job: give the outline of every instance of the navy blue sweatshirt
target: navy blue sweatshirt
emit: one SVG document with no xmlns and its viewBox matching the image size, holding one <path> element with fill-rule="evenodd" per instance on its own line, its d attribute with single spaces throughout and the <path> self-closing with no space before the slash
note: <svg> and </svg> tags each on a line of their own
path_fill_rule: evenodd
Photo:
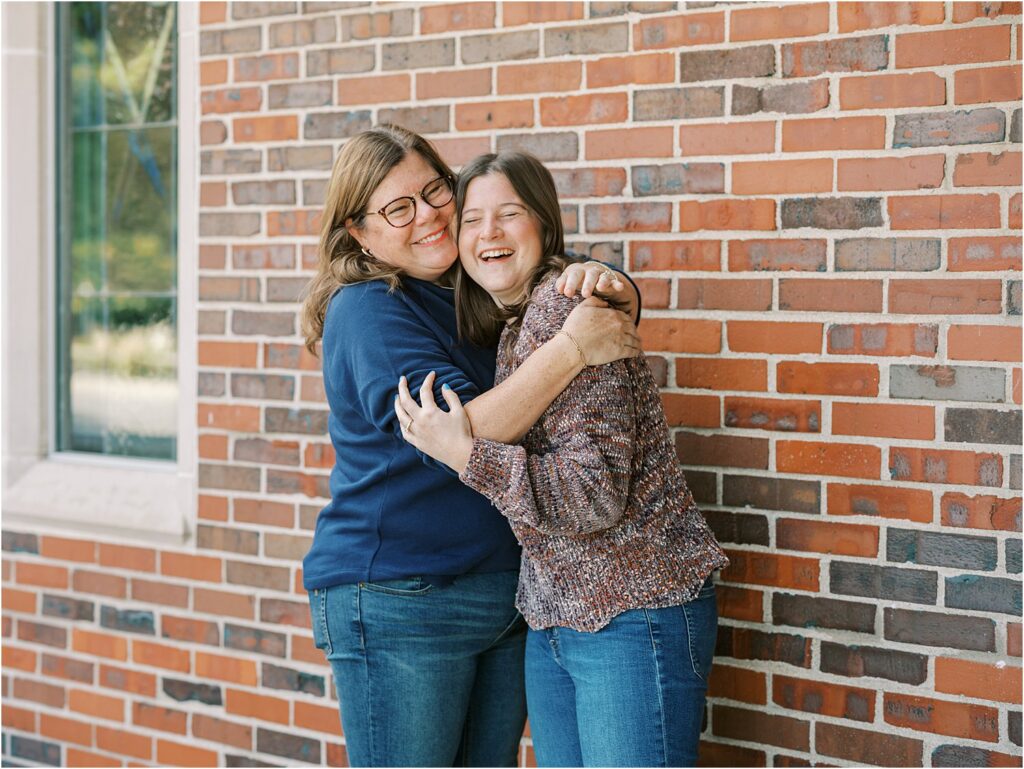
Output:
<svg viewBox="0 0 1024 769">
<path fill-rule="evenodd" d="M 455 474 L 403 441 L 393 407 L 400 375 L 406 375 L 414 395 L 429 371 L 436 371 L 435 399 L 443 404 L 439 388 L 447 382 L 465 403 L 493 386 L 496 351 L 458 342 L 452 289 L 405 277 L 403 287 L 389 294 L 385 282 L 374 280 L 341 288 L 330 301 L 324 324 L 322 352 L 325 391 L 330 408 L 329 433 L 338 459 L 330 477 L 331 500 L 318 517 L 313 544 L 302 565 L 306 590 L 349 583 L 421 576 L 440 583 L 464 573 L 512 570 L 519 568 L 520 549 L 506 521 L 486 498 L 461 483 Z"/>
</svg>

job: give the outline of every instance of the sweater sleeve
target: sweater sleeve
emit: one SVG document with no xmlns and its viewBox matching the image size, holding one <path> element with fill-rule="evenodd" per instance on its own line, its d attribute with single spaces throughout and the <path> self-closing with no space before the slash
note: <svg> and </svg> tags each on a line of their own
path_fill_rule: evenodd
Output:
<svg viewBox="0 0 1024 769">
<path fill-rule="evenodd" d="M 625 361 L 584 369 L 551 405 L 526 439 L 530 445 L 543 445 L 543 451 L 528 451 L 524 446 L 503 444 L 475 438 L 469 460 L 460 477 L 464 483 L 488 497 L 505 516 L 549 535 L 583 535 L 611 527 L 622 518 L 628 494 L 634 442 L 635 406 Z M 574 303 L 541 286 L 540 295 L 524 318 L 521 333 L 531 345 L 543 343 L 557 332 Z"/>
</svg>

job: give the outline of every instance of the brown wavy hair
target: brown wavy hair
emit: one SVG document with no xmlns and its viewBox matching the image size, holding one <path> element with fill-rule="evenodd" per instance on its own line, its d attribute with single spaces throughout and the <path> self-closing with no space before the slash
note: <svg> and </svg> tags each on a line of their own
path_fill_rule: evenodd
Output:
<svg viewBox="0 0 1024 769">
<path fill-rule="evenodd" d="M 473 179 L 492 174 L 499 174 L 505 177 L 539 224 L 541 235 L 542 259 L 528 280 L 524 298 L 515 305 L 498 306 L 488 293 L 471 279 L 459 263 L 455 273 L 455 297 L 459 336 L 481 346 L 495 346 L 506 324 L 511 330 L 509 341 L 514 339 L 534 288 L 552 272 L 561 272 L 572 260 L 565 256 L 564 233 L 556 187 L 550 173 L 540 160 L 528 153 L 509 151 L 478 156 L 463 168 L 459 175 L 456 190 L 456 221 L 461 222 L 468 188 Z"/>
<path fill-rule="evenodd" d="M 334 163 L 322 213 L 316 273 L 306 288 L 301 315 L 301 323 L 307 349 L 316 354 L 316 344 L 322 337 L 326 310 L 331 297 L 340 286 L 372 280 L 384 280 L 392 291 L 401 286 L 402 271 L 363 252 L 359 243 L 348 231 L 347 225 L 360 229 L 365 225 L 366 207 L 373 193 L 388 174 L 412 152 L 416 152 L 440 175 L 454 178 L 454 174 L 430 143 L 421 136 L 398 125 L 382 124 L 359 134 L 345 143 Z"/>
</svg>

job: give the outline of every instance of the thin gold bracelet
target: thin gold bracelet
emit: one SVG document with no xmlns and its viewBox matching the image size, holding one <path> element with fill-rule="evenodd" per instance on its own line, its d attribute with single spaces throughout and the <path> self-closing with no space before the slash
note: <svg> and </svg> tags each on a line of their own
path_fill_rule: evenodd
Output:
<svg viewBox="0 0 1024 769">
<path fill-rule="evenodd" d="M 572 334 L 564 329 L 560 329 L 559 333 L 564 334 L 575 346 L 579 354 L 581 362 L 584 368 L 589 366 L 582 348 L 576 339 L 572 335 Z"/>
</svg>

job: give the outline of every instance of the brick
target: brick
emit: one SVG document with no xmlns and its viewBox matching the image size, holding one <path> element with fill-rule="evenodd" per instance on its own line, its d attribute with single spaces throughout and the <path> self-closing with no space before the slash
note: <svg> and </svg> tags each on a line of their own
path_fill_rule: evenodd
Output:
<svg viewBox="0 0 1024 769">
<path fill-rule="evenodd" d="M 20 619 L 17 624 L 17 638 L 22 641 L 46 645 L 64 649 L 67 644 L 67 630 L 62 627 L 33 622 L 26 619 Z"/>
<path fill-rule="evenodd" d="M 890 528 L 887 533 L 886 559 L 891 562 L 915 563 L 923 565 L 942 566 L 980 571 L 993 571 L 996 567 L 998 555 L 997 541 L 993 538 L 926 531 Z"/>
<path fill-rule="evenodd" d="M 24 591 L 11 588 L 3 588 L 1 602 L 5 611 L 10 612 L 17 612 L 31 614 L 37 614 L 37 606 L 36 593 L 31 591 Z"/>
<path fill-rule="evenodd" d="M 156 676 L 148 673 L 120 668 L 101 663 L 99 673 L 99 684 L 104 687 L 116 689 L 122 691 L 129 692 L 152 698 L 156 696 Z"/>
<path fill-rule="evenodd" d="M 819 513 L 820 508 L 820 484 L 813 481 L 757 476 L 724 475 L 723 480 L 723 504 L 730 506 L 813 514 Z"/>
<path fill-rule="evenodd" d="M 324 49 L 310 50 L 306 52 L 306 72 L 308 77 L 317 77 L 325 75 L 361 73 L 373 70 L 375 65 L 374 46 L 362 46 L 336 49 Z"/>
<path fill-rule="evenodd" d="M 612 168 L 583 168 L 579 169 L 552 169 L 552 175 L 560 198 L 615 196 L 620 195 L 625 188 L 627 177 L 624 169 Z"/>
<path fill-rule="evenodd" d="M 633 28 L 634 46 L 636 50 L 643 50 L 702 45 L 724 42 L 724 13 L 718 12 L 690 14 L 642 20 L 636 23 Z"/>
<path fill-rule="evenodd" d="M 937 574 L 929 571 L 892 567 L 883 567 L 870 564 L 833 561 L 830 567 L 830 578 L 829 589 L 831 593 L 886 600 L 935 605 L 937 599 Z"/>
<path fill-rule="evenodd" d="M 297 3 L 293 2 L 251 2 L 232 7 L 232 19 L 264 18 L 268 16 L 292 14 L 297 13 Z"/>
<path fill-rule="evenodd" d="M 229 29 L 213 31 L 200 31 L 199 45 L 200 49 L 200 56 L 230 54 L 258 51 L 261 45 L 261 29 L 258 25 L 249 27 L 237 27 Z"/>
<path fill-rule="evenodd" d="M 799 198 L 783 200 L 781 208 L 781 223 L 783 228 L 857 229 L 883 226 L 880 203 L 880 198 Z"/>
<path fill-rule="evenodd" d="M 926 229 L 970 229 L 999 228 L 1000 222 L 999 199 L 997 195 L 938 195 L 923 197 L 889 197 L 888 208 L 892 228 L 899 230 Z"/>
<path fill-rule="evenodd" d="M 389 12 L 365 13 L 341 17 L 342 41 L 371 39 L 377 37 L 400 36 L 407 36 L 413 34 L 415 19 L 415 11 L 411 9 L 405 9 Z"/>
<path fill-rule="evenodd" d="M 188 642 L 218 646 L 220 642 L 220 636 L 218 627 L 216 623 L 188 618 L 177 617 L 164 614 L 161 619 L 161 636 L 165 638 Z"/>
<path fill-rule="evenodd" d="M 635 84 L 643 85 L 672 82 L 674 78 L 674 57 L 668 52 L 602 58 L 585 62 L 588 88 L 602 88 Z"/>
<path fill-rule="evenodd" d="M 257 682 L 257 674 L 255 662 L 250 660 L 211 654 L 197 651 L 195 655 L 195 674 L 200 677 L 251 686 L 255 686 Z M 227 633 L 225 628 L 225 641 L 227 641 Z"/>
<path fill-rule="evenodd" d="M 226 205 L 227 199 L 227 184 L 223 182 L 217 182 L 213 183 L 202 183 L 200 191 L 200 207 L 222 207 Z"/>
<path fill-rule="evenodd" d="M 142 580 L 137 578 L 131 578 L 131 598 L 136 601 L 180 607 L 187 607 L 189 599 L 189 588 L 184 586 L 168 584 L 161 581 Z"/>
<path fill-rule="evenodd" d="M 279 625 L 289 625 L 306 629 L 311 628 L 308 602 L 295 602 L 263 597 L 260 602 L 260 618 L 261 622 Z M 308 551 L 311 540 L 305 537 L 295 537 L 292 544 L 284 544 L 282 535 L 277 535 L 275 545 L 279 554 L 275 556 L 269 543 L 266 548 L 268 557 L 281 557 L 280 551 L 292 547 L 299 550 L 294 544 L 303 543 L 299 557 Z"/>
<path fill-rule="evenodd" d="M 16 678 L 13 685 L 13 695 L 16 700 L 25 700 L 45 705 L 53 708 L 64 709 L 66 700 L 66 692 L 63 686 L 57 686 L 42 682 Z"/>
<path fill-rule="evenodd" d="M 990 619 L 890 608 L 884 608 L 884 635 L 887 640 L 927 646 L 948 647 L 979 651 L 995 651 L 994 622 Z"/>
<path fill-rule="evenodd" d="M 303 136 L 305 140 L 320 139 L 349 138 L 371 127 L 369 110 L 359 110 L 336 113 L 312 113 L 306 115 L 303 126 Z"/>
<path fill-rule="evenodd" d="M 827 511 L 829 515 L 864 515 L 909 520 L 925 523 L 932 522 L 932 494 L 926 490 L 895 488 L 884 486 L 829 484 L 828 491 Z"/>
<path fill-rule="evenodd" d="M 152 759 L 153 751 L 153 737 L 123 730 L 96 725 L 96 747 L 102 750 L 119 755 L 128 756 L 145 761 Z"/>
<path fill-rule="evenodd" d="M 829 27 L 829 8 L 827 3 L 810 3 L 808 4 L 791 4 L 780 7 L 755 8 L 735 11 L 731 14 L 730 41 L 739 42 L 766 39 L 790 38 L 817 35 L 827 32 Z"/>
<path fill-rule="evenodd" d="M 917 114 L 895 115 L 892 145 L 894 149 L 1000 142 L 1005 137 L 1005 114 L 999 109 L 983 108 L 967 111 L 960 110 L 942 113 L 932 112 Z"/>
<path fill-rule="evenodd" d="M 1000 282 L 996 280 L 950 280 L 895 279 L 890 282 L 889 299 L 889 311 L 893 313 L 954 315 L 959 314 L 998 314 L 1001 310 L 1002 299 Z M 959 332 L 965 334 L 965 340 L 972 336 L 978 336 L 977 332 Z"/>
<path fill-rule="evenodd" d="M 311 45 L 328 43 L 337 41 L 338 35 L 336 20 L 330 17 L 324 17 L 315 19 L 275 23 L 269 25 L 269 48 L 294 47 L 299 47 L 303 48 Z"/>
<path fill-rule="evenodd" d="M 1020 539 L 1008 539 L 1005 543 L 1005 560 L 1007 573 L 1020 574 L 1022 570 L 1022 545 Z"/>
<path fill-rule="evenodd" d="M 721 324 L 717 321 L 690 320 L 647 318 L 640 321 L 638 331 L 645 341 L 645 349 L 674 352 L 717 353 L 721 348 Z"/>
<path fill-rule="evenodd" d="M 84 563 L 95 563 L 97 543 L 73 539 L 49 536 L 43 536 L 41 540 L 40 554 L 46 558 L 79 562 Z"/>
<path fill-rule="evenodd" d="M 736 352 L 755 352 L 788 354 L 817 353 L 821 352 L 822 324 L 813 323 L 746 321 L 729 320 L 727 324 L 727 335 L 729 350 Z"/>
<path fill-rule="evenodd" d="M 881 678 L 902 683 L 913 684 L 923 683 L 927 676 L 928 658 L 923 655 L 889 649 L 872 648 L 863 646 L 846 646 L 822 640 L 820 665 L 822 672 L 851 677 L 868 677 Z"/>
<path fill-rule="evenodd" d="M 840 106 L 844 110 L 939 106 L 947 103 L 945 79 L 932 72 L 919 73 L 845 77 L 840 80 Z"/>
<path fill-rule="evenodd" d="M 882 457 L 877 446 L 837 443 L 832 444 L 798 441 L 779 441 L 776 446 L 776 467 L 778 472 L 878 479 Z"/>
<path fill-rule="evenodd" d="M 420 34 L 429 34 L 470 29 L 489 28 L 495 26 L 495 3 L 482 2 L 484 3 L 462 3 L 426 6 L 420 9 Z"/>
<path fill-rule="evenodd" d="M 89 601 L 45 594 L 42 601 L 42 615 L 57 617 L 74 621 L 83 620 L 89 622 L 94 621 L 94 603 Z"/>
<path fill-rule="evenodd" d="M 717 193 L 724 192 L 724 165 L 720 163 L 686 163 L 682 164 L 666 164 L 647 166 L 633 166 L 631 173 L 633 193 L 638 196 L 657 195 Z"/>
<path fill-rule="evenodd" d="M 962 23 L 978 18 L 996 18 L 1008 14 L 1021 14 L 1021 4 L 1012 2 L 998 2 L 994 3 L 980 2 L 959 2 L 953 8 L 952 22 L 957 23 Z"/>
<path fill-rule="evenodd" d="M 69 707 L 71 711 L 107 720 L 124 721 L 124 699 L 80 690 L 71 690 L 69 696 Z"/>
<path fill-rule="evenodd" d="M 227 141 L 228 135 L 227 126 L 223 121 L 217 120 L 200 121 L 200 144 L 203 146 L 221 144 Z M 205 169 L 211 167 L 212 160 L 209 156 L 209 152 L 201 152 L 202 166 Z M 204 170 L 203 173 L 209 173 Z"/>
<path fill-rule="evenodd" d="M 262 687 L 287 691 L 302 692 L 323 698 L 326 689 L 324 676 L 311 674 L 267 663 L 262 663 L 261 672 Z M 337 722 L 337 711 L 332 708 L 333 718 Z"/>
<path fill-rule="evenodd" d="M 289 724 L 290 718 L 289 713 L 290 709 L 288 701 L 280 698 L 228 688 L 226 692 L 226 700 L 225 711 L 231 715 L 253 718 L 285 725 Z"/>
<path fill-rule="evenodd" d="M 918 156 L 906 158 L 839 159 L 838 164 L 838 190 L 843 191 L 873 191 L 930 189 L 940 187 L 943 181 L 945 165 L 945 157 L 941 155 Z"/>
<path fill-rule="evenodd" d="M 589 14 L 591 18 L 605 17 L 633 13 L 660 13 L 676 10 L 676 2 L 643 1 L 631 2 L 606 2 L 595 0 L 589 5 Z"/>
<path fill-rule="evenodd" d="M 947 408 L 945 412 L 945 441 L 955 443 L 975 443 L 1019 445 L 1021 441 L 1022 423 L 1020 410 L 998 411 L 986 409 L 964 408 Z"/>
<path fill-rule="evenodd" d="M 831 192 L 833 183 L 832 159 L 800 160 L 737 162 L 733 164 L 732 187 L 732 194 L 779 194 L 805 192 Z"/>
<path fill-rule="evenodd" d="M 95 663 L 74 658 L 45 653 L 41 655 L 40 666 L 41 672 L 47 676 L 62 678 L 90 685 L 94 682 Z"/>
<path fill-rule="evenodd" d="M 588 204 L 585 208 L 586 231 L 592 233 L 617 232 L 668 232 L 671 227 L 671 204 L 650 202 L 625 202 L 606 204 Z"/>
<path fill-rule="evenodd" d="M 1011 196 L 1007 202 L 1007 214 L 1006 221 L 1008 229 L 1022 229 L 1022 200 L 1024 197 L 1020 192 Z"/>
<path fill-rule="evenodd" d="M 938 767 L 985 766 L 999 766 L 1012 767 L 1017 765 L 1018 761 L 1016 756 L 964 745 L 947 745 L 936 746 L 931 755 L 931 766 Z"/>
<path fill-rule="evenodd" d="M 874 634 L 875 630 L 875 605 L 827 598 L 779 593 L 774 593 L 772 597 L 772 616 L 774 625 L 788 625 L 798 627 L 827 628 Z"/>
<path fill-rule="evenodd" d="M 763 712 L 720 705 L 714 705 L 712 709 L 713 729 L 715 735 L 733 739 L 738 739 L 787 748 L 800 751 L 808 751 L 810 743 L 809 738 L 810 725 L 806 722 L 784 716 L 767 714 Z"/>
<path fill-rule="evenodd" d="M 769 310 L 771 306 L 771 283 L 766 280 L 741 280 L 696 279 L 679 281 L 676 306 L 681 309 L 699 309 L 756 310 Z"/>
<path fill-rule="evenodd" d="M 754 230 L 769 231 L 775 229 L 775 213 L 776 201 L 769 199 L 745 199 L 741 200 L 684 201 L 679 204 L 680 220 L 680 230 L 684 232 L 692 232 L 700 230 Z"/>
<path fill-rule="evenodd" d="M 226 623 L 224 629 L 224 647 L 273 656 L 284 657 L 286 653 L 287 637 L 282 633 L 245 627 Z"/>
<path fill-rule="evenodd" d="M 587 131 L 585 137 L 585 157 L 589 160 L 600 160 L 639 157 L 671 157 L 673 153 L 673 130 L 669 127 L 639 127 L 635 128 Z"/>
<path fill-rule="evenodd" d="M 870 149 L 882 149 L 885 145 L 885 119 L 877 116 L 826 118 L 813 118 L 797 120 L 783 120 L 782 125 L 782 140 L 781 147 L 784 152 L 795 152 Z"/>
<path fill-rule="evenodd" d="M 529 100 L 507 100 L 496 102 L 481 102 L 456 105 L 455 124 L 457 129 L 467 131 L 497 128 L 520 128 L 533 126 L 535 121 L 533 103 Z"/>
<path fill-rule="evenodd" d="M 1002 25 L 991 25 L 964 29 L 908 33 L 895 35 L 895 64 L 896 68 L 935 67 L 950 64 L 963 64 L 1007 60 L 1010 55 L 1010 27 Z"/>
<path fill-rule="evenodd" d="M 803 311 L 864 312 L 880 312 L 882 308 L 882 286 L 879 281 L 859 280 L 826 280 L 802 278 L 800 279 L 780 279 L 779 284 L 778 306 L 780 310 Z"/>
<path fill-rule="evenodd" d="M 321 764 L 321 746 L 319 741 L 307 737 L 274 731 L 263 728 L 257 728 L 257 752 L 291 758 L 308 763 Z"/>
<path fill-rule="evenodd" d="M 562 133 L 524 134 L 497 136 L 496 147 L 498 152 L 509 151 L 524 151 L 534 155 L 542 161 L 574 160 L 578 158 L 578 138 L 576 133 Z"/>
<path fill-rule="evenodd" d="M 22 552 L 35 554 L 39 554 L 39 536 L 34 534 L 30 534 L 18 532 L 4 531 L 2 534 L 2 549 L 6 552 Z"/>
<path fill-rule="evenodd" d="M 685 125 L 680 127 L 679 134 L 681 153 L 685 156 L 749 154 L 771 153 L 775 147 L 775 123 L 770 121 L 729 124 Z"/>
<path fill-rule="evenodd" d="M 942 657 L 937 657 L 935 661 L 935 692 L 960 695 L 983 700 L 1021 704 L 1020 667 L 993 665 L 980 662 Z"/>
<path fill-rule="evenodd" d="M 829 86 L 827 78 L 817 80 L 758 88 L 739 84 L 733 85 L 732 115 L 747 115 L 762 112 L 777 112 L 789 114 L 809 113 L 818 111 L 828 106 L 830 102 Z"/>
<path fill-rule="evenodd" d="M 101 566 L 151 572 L 155 571 L 156 565 L 156 551 L 150 548 L 145 548 L 99 543 L 98 559 Z"/>
<path fill-rule="evenodd" d="M 161 556 L 161 575 L 213 582 L 220 582 L 222 563 L 220 558 L 179 553 L 163 552 Z"/>
<path fill-rule="evenodd" d="M 788 44 L 784 44 L 781 49 L 782 73 L 784 77 L 807 77 L 819 75 L 825 72 L 840 72 L 873 71 L 884 69 L 888 66 L 889 38 L 885 35 L 859 37 Z"/>
<path fill-rule="evenodd" d="M 151 635 L 155 634 L 154 623 L 154 616 L 153 611 L 133 609 L 119 609 L 109 606 L 101 606 L 100 625 L 105 628 L 127 632 Z"/>
<path fill-rule="evenodd" d="M 455 45 L 453 39 L 440 39 L 415 42 L 385 43 L 382 48 L 381 66 L 384 71 L 404 70 L 450 66 L 455 63 Z"/>
<path fill-rule="evenodd" d="M 303 458 L 303 464 L 307 467 L 314 467 L 328 469 L 333 468 L 335 463 L 335 456 L 333 447 L 328 444 L 322 444 L 312 445 L 306 447 Z M 641 285 L 641 291 L 643 294 L 643 288 Z"/>
<path fill-rule="evenodd" d="M 580 88 L 582 77 L 582 64 L 576 61 L 536 64 L 510 64 L 499 67 L 497 71 L 497 94 L 513 94 L 555 91 L 574 91 Z"/>
<path fill-rule="evenodd" d="M 788 432 L 820 432 L 821 412 L 821 404 L 817 401 L 762 399 L 727 397 L 725 401 L 725 426 Z"/>
<path fill-rule="evenodd" d="M 331 734 L 338 737 L 342 736 L 341 726 L 336 707 L 326 707 L 310 703 L 297 701 L 295 705 L 294 721 L 297 726 L 323 733 Z"/>
<path fill-rule="evenodd" d="M 972 153 L 962 154 L 957 157 L 953 178 L 954 187 L 1020 186 L 1022 154 L 1018 152 L 1004 152 L 999 154 L 989 153 Z"/>
<path fill-rule="evenodd" d="M 832 354 L 886 356 L 922 356 L 935 357 L 938 345 L 938 326 L 925 324 L 910 325 L 888 324 L 871 324 L 857 325 L 835 324 L 828 329 L 827 340 L 827 351 Z"/>
<path fill-rule="evenodd" d="M 836 240 L 836 268 L 841 271 L 897 270 L 901 271 L 925 271 L 938 269 L 940 262 L 940 241 L 936 239 L 902 238 L 853 238 Z"/>
<path fill-rule="evenodd" d="M 890 734 L 880 734 L 877 730 L 865 731 L 822 722 L 815 723 L 815 739 L 816 751 L 822 754 L 852 761 L 858 763 L 882 766 L 898 765 L 903 766 L 923 765 L 923 741 Z"/>
<path fill-rule="evenodd" d="M 720 627 L 715 650 L 716 656 L 726 656 L 741 659 L 778 661 L 804 668 L 810 668 L 811 652 L 811 644 L 810 640 L 800 636 L 782 633 L 768 633 L 751 629 L 733 627 L 726 625 Z"/>
<path fill-rule="evenodd" d="M 981 360 L 1015 362 L 1020 360 L 1021 329 L 1016 327 L 956 325 L 950 327 L 947 337 L 948 355 L 952 360 Z M 984 306 L 990 313 L 992 300 L 991 293 L 999 288 L 986 281 L 986 295 L 984 300 L 978 300 L 978 305 Z"/>
<path fill-rule="evenodd" d="M 1021 501 L 1019 497 L 1006 499 L 988 495 L 969 496 L 958 492 L 949 492 L 942 495 L 940 506 L 942 525 L 951 527 L 1011 531 L 1021 531 Z"/>
<path fill-rule="evenodd" d="M 744 391 L 767 391 L 767 373 L 766 362 L 762 360 L 718 359 L 713 358 L 679 358 L 676 362 L 676 386 L 687 388 Z"/>
<path fill-rule="evenodd" d="M 540 53 L 540 33 L 536 30 L 466 36 L 461 39 L 461 59 L 464 64 L 473 64 L 511 61 L 537 58 Z M 488 75 L 488 87 L 491 81 Z"/>
<path fill-rule="evenodd" d="M 92 746 L 92 724 L 45 713 L 41 713 L 39 720 L 39 732 L 41 736 L 47 737 L 86 746 Z"/>
<path fill-rule="evenodd" d="M 877 527 L 852 524 L 843 524 L 793 519 L 779 519 L 776 523 L 776 543 L 779 548 L 787 549 L 867 557 L 874 557 L 878 552 L 879 533 Z"/>
<path fill-rule="evenodd" d="M 728 550 L 727 554 L 731 564 L 722 571 L 723 581 L 814 591 L 818 591 L 819 579 L 819 567 L 818 560 L 774 553 Z"/>
<path fill-rule="evenodd" d="M 226 565 L 227 569 L 227 581 L 232 584 L 238 584 L 264 588 L 281 591 L 289 591 L 289 572 L 286 568 L 236 561 L 228 561 Z"/>
<path fill-rule="evenodd" d="M 216 489 L 246 491 L 258 491 L 260 487 L 260 472 L 258 468 L 236 467 L 225 465 L 201 464 L 199 468 L 199 487 L 203 489 Z M 211 576 L 208 581 L 218 581 Z"/>
<path fill-rule="evenodd" d="M 539 22 L 565 21 L 584 18 L 584 4 L 580 2 L 554 2 L 548 3 L 526 2 L 503 2 L 502 7 L 502 22 L 504 26 L 515 26 Z"/>
<path fill-rule="evenodd" d="M 770 539 L 768 523 L 766 516 L 743 513 L 734 513 L 726 511 L 712 510 L 703 513 L 707 522 L 718 541 L 739 544 L 746 544 L 768 546 Z"/>
<path fill-rule="evenodd" d="M 773 702 L 785 708 L 816 714 L 867 722 L 874 721 L 875 703 L 875 694 L 872 690 L 838 684 L 831 682 L 812 681 L 777 674 L 773 676 Z"/>
<path fill-rule="evenodd" d="M 773 45 L 760 45 L 741 48 L 728 48 L 719 50 L 690 52 L 685 51 L 680 54 L 680 80 L 682 83 L 746 78 L 767 77 L 775 74 L 775 50 Z"/>
<path fill-rule="evenodd" d="M 720 86 L 708 87 L 696 86 L 682 88 L 676 87 L 660 89 L 644 89 L 635 91 L 633 112 L 634 120 L 638 121 L 659 120 L 694 119 L 720 116 L 724 114 L 724 87 Z"/>
<path fill-rule="evenodd" d="M 468 97 L 488 95 L 491 93 L 491 70 L 486 68 L 472 70 L 462 69 L 458 71 L 447 71 L 436 73 L 429 73 L 425 72 L 416 74 L 416 97 L 420 100 L 449 97 Z M 464 49 L 468 38 L 463 38 Z"/>
<path fill-rule="evenodd" d="M 969 238 L 950 238 L 948 250 L 949 272 L 968 271 L 998 271 L 1013 270 L 1020 271 L 1022 266 L 1020 238 L 1011 237 L 973 237 Z"/>
<path fill-rule="evenodd" d="M 628 50 L 629 27 L 625 21 L 604 24 L 584 25 L 576 24 L 565 27 L 544 27 L 543 32 L 545 57 L 570 55 L 577 56 L 592 54 L 623 52 Z"/>
<path fill-rule="evenodd" d="M 841 33 L 884 27 L 913 24 L 918 25 L 941 24 L 944 20 L 945 9 L 942 4 L 933 2 L 861 2 L 863 3 L 841 4 L 837 7 L 839 27 Z"/>
<path fill-rule="evenodd" d="M 904 404 L 876 404 L 834 403 L 832 410 L 832 434 L 837 435 L 852 435 L 927 440 L 935 440 L 935 409 L 930 406 L 911 406 Z"/>
<path fill-rule="evenodd" d="M 158 764 L 166 766 L 183 766 L 200 767 L 215 766 L 218 759 L 217 752 L 193 746 L 170 742 L 162 739 L 157 739 L 157 747 L 156 752 Z"/>
<path fill-rule="evenodd" d="M 695 464 L 715 466 L 767 469 L 768 457 L 768 441 L 763 439 L 726 435 L 717 435 L 707 436 L 679 431 L 675 435 L 677 453 L 684 464 Z"/>
<path fill-rule="evenodd" d="M 236 439 L 234 446 L 234 459 L 246 462 L 256 462 L 265 464 L 296 465 L 300 464 L 299 444 L 295 441 L 271 441 L 259 438 L 251 439 Z M 259 491 L 258 484 L 253 488 L 243 490 Z"/>
<path fill-rule="evenodd" d="M 157 643 L 139 640 L 132 640 L 132 660 L 137 664 L 158 667 L 185 673 L 189 672 L 191 668 L 190 655 L 189 651 Z"/>
<path fill-rule="evenodd" d="M 997 455 L 964 451 L 955 451 L 894 447 L 890 452 L 890 474 L 894 480 L 909 480 L 930 483 L 944 483 L 1002 487 L 1002 461 Z"/>
<path fill-rule="evenodd" d="M 757 622 L 761 622 L 763 618 L 763 605 L 764 591 L 755 590 L 726 585 L 718 584 L 716 590 L 720 615 L 727 618 Z M 712 671 L 712 688 L 714 688 L 715 672 L 722 666 L 716 665 Z M 750 689 L 746 690 L 749 696 Z"/>
<path fill-rule="evenodd" d="M 890 397 L 955 401 L 962 400 L 998 403 L 1004 401 L 1005 373 L 999 369 L 940 366 L 890 366 Z"/>
<path fill-rule="evenodd" d="M 1018 617 L 1021 613 L 1021 583 L 1016 580 L 982 577 L 973 574 L 945 578 L 945 607 L 993 613 L 1002 613 Z"/>
<path fill-rule="evenodd" d="M 767 760 L 765 752 L 730 744 L 701 741 L 699 747 L 701 766 L 718 766 L 722 767 L 737 766 L 750 767 L 767 766 Z"/>
<path fill-rule="evenodd" d="M 140 702 L 132 702 L 132 723 L 137 726 L 141 726 L 151 729 L 183 735 L 187 734 L 187 716 L 186 712 Z"/>
<path fill-rule="evenodd" d="M 254 596 L 195 587 L 194 592 L 194 609 L 198 612 L 217 615 L 222 617 L 227 616 L 245 619 L 254 619 L 255 600 Z"/>
<path fill-rule="evenodd" d="M 649 270 L 676 270 L 680 271 L 697 270 L 718 270 L 720 262 L 720 246 L 719 241 L 695 240 L 683 241 L 632 241 L 630 245 L 630 266 L 632 271 L 637 272 Z"/>
<path fill-rule="evenodd" d="M 123 661 L 127 659 L 127 639 L 109 634 L 90 631 L 79 628 L 72 628 L 72 650 L 94 656 L 100 656 Z"/>
<path fill-rule="evenodd" d="M 21 561 L 16 563 L 16 582 L 25 585 L 32 585 L 40 587 L 49 587 L 61 589 L 68 589 L 68 569 L 64 567 L 33 563 Z"/>
<path fill-rule="evenodd" d="M 253 730 L 251 725 L 241 724 L 203 714 L 197 713 L 192 716 L 192 731 L 194 736 L 200 739 L 221 743 L 245 750 L 251 750 L 253 745 Z"/>
</svg>

